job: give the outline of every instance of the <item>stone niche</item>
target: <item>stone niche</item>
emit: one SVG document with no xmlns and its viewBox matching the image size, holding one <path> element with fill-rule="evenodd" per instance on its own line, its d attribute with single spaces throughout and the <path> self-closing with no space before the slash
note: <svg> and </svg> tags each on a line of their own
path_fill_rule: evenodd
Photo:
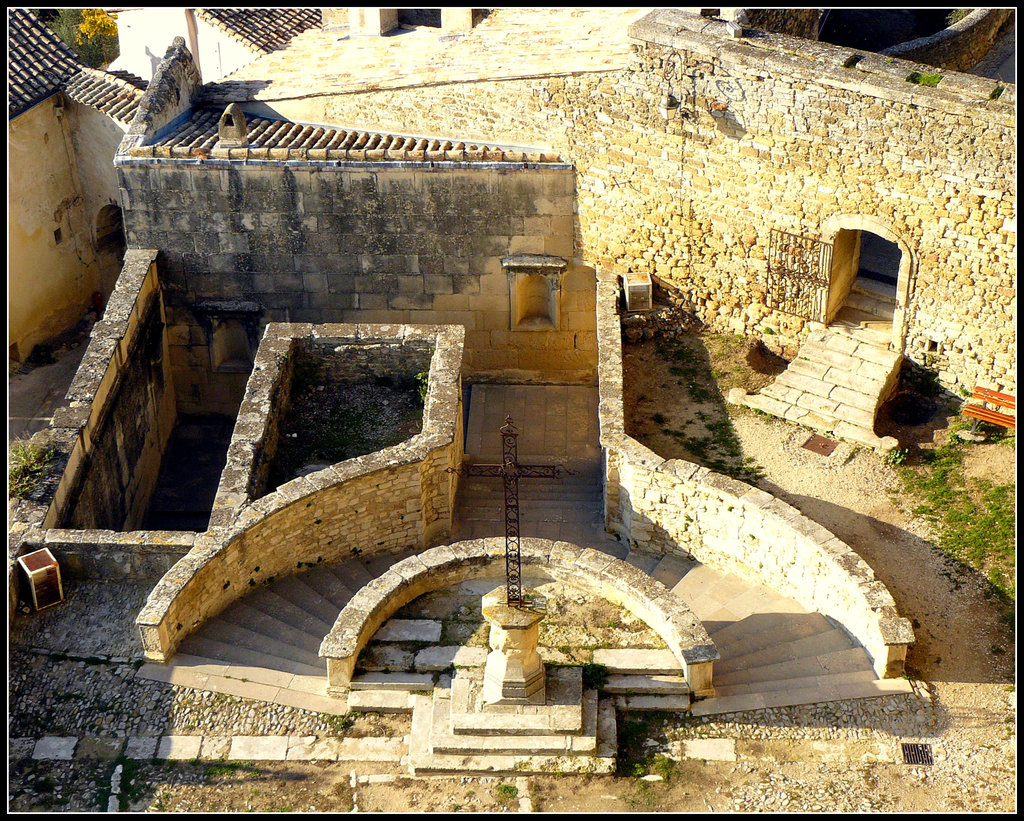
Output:
<svg viewBox="0 0 1024 821">
<path fill-rule="evenodd" d="M 560 326 L 560 311 L 562 279 L 567 267 L 567 261 L 559 256 L 523 254 L 504 257 L 501 262 L 509 283 L 510 331 L 533 331 L 558 330 Z"/>
</svg>

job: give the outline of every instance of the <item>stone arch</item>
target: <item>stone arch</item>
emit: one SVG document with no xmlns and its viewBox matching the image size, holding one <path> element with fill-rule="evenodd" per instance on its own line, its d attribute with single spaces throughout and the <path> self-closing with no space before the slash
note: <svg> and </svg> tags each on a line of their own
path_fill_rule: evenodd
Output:
<svg viewBox="0 0 1024 821">
<path fill-rule="evenodd" d="M 658 634 L 678 660 L 691 691 L 698 698 L 713 696 L 712 669 L 720 654 L 702 624 L 681 598 L 630 564 L 596 550 L 539 538 L 524 538 L 520 544 L 524 572 L 533 572 L 593 589 L 596 594 L 630 610 Z M 359 653 L 383 623 L 408 602 L 424 594 L 474 578 L 490 577 L 501 578 L 505 570 L 505 539 L 484 538 L 435 547 L 394 564 L 388 571 L 359 590 L 342 610 L 332 628 L 321 644 L 320 656 L 327 660 L 328 692 L 339 695 L 348 691 Z"/>
<path fill-rule="evenodd" d="M 838 214 L 828 218 L 822 223 L 821 232 L 822 240 L 835 246 L 843 231 L 856 232 L 868 232 L 897 245 L 901 254 L 895 292 L 896 306 L 894 310 L 890 342 L 891 348 L 903 352 L 908 322 L 907 308 L 909 297 L 917 267 L 917 259 L 906 239 L 895 230 L 891 224 L 875 216 L 864 214 Z M 835 270 L 837 253 L 833 249 L 833 273 Z"/>
</svg>

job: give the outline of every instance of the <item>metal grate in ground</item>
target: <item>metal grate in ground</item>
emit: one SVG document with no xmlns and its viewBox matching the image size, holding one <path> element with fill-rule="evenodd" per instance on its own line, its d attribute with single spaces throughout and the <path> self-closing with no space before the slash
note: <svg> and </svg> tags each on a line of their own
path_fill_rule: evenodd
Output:
<svg viewBox="0 0 1024 821">
<path fill-rule="evenodd" d="M 933 765 L 934 763 L 932 748 L 931 744 L 917 743 L 902 743 L 902 751 L 905 764 L 914 765 Z"/>
</svg>

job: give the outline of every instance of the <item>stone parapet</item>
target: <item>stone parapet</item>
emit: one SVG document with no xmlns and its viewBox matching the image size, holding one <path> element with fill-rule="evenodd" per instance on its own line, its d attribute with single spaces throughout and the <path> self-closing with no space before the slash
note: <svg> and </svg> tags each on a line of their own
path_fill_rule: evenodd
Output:
<svg viewBox="0 0 1024 821">
<path fill-rule="evenodd" d="M 868 566 L 849 546 L 791 506 L 758 489 L 680 459 L 664 460 L 625 434 L 622 398 L 621 334 L 617 312 L 617 279 L 611 272 L 598 271 L 599 414 L 601 441 L 605 453 L 606 521 L 608 529 L 643 551 L 681 554 L 721 570 L 769 586 L 807 608 L 835 619 L 865 647 L 880 678 L 901 676 L 907 646 L 915 640 L 909 621 L 898 614 L 892 597 Z"/>
<path fill-rule="evenodd" d="M 527 538 L 521 541 L 521 557 L 525 572 L 534 572 L 588 587 L 614 604 L 623 606 L 645 621 L 664 641 L 679 663 L 692 692 L 698 697 L 712 696 L 712 668 L 719 655 L 705 628 L 678 596 L 628 563 L 591 549 L 584 549 L 566 542 Z M 321 644 L 320 656 L 327 660 L 329 691 L 338 696 L 348 692 L 359 653 L 384 622 L 403 605 L 425 593 L 477 578 L 502 576 L 505 565 L 505 539 L 491 538 L 442 545 L 394 564 L 389 571 L 361 589 L 348 603 Z"/>
<path fill-rule="evenodd" d="M 358 555 L 400 551 L 412 546 L 425 547 L 449 536 L 457 476 L 447 470 L 462 464 L 461 359 L 463 328 L 450 326 L 313 325 L 298 323 L 271 325 L 258 354 L 214 505 L 209 531 L 197 537 L 193 550 L 163 575 L 137 619 L 147 659 L 166 662 L 184 637 L 256 586 L 318 565 Z M 322 343 L 403 341 L 426 343 L 432 350 L 422 432 L 403 443 L 298 477 L 257 498 L 251 492 L 257 454 L 271 427 L 273 387 L 281 381 L 291 345 L 296 339 Z M 391 571 L 369 585 L 373 590 L 399 578 Z M 359 607 L 363 591 L 351 600 Z"/>
<path fill-rule="evenodd" d="M 974 67 L 989 50 L 1006 25 L 1016 15 L 1013 9 L 982 9 L 971 10 L 965 17 L 941 31 L 926 37 L 919 38 L 895 45 L 879 52 L 884 55 L 927 63 L 946 69 L 958 71 L 967 71 Z"/>
</svg>

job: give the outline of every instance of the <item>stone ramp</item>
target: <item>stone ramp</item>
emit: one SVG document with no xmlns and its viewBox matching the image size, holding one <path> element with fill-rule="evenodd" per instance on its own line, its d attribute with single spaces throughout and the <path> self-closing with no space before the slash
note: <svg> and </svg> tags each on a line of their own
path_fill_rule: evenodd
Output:
<svg viewBox="0 0 1024 821">
<path fill-rule="evenodd" d="M 731 401 L 870 448 L 887 451 L 899 445 L 893 437 L 878 437 L 874 431 L 875 419 L 879 408 L 896 387 L 902 354 L 888 350 L 887 335 L 873 328 L 872 315 L 849 308 L 836 324 L 808 335 L 796 358 L 773 383 L 755 394 L 746 394 L 741 388 L 731 391 L 729 397 Z"/>
<path fill-rule="evenodd" d="M 866 651 L 836 622 L 819 613 L 808 612 L 800 604 L 769 589 L 672 554 L 660 558 L 634 551 L 625 560 L 640 568 L 681 596 L 703 623 L 721 655 L 714 672 L 715 697 L 695 702 L 690 709 L 695 716 L 868 697 L 912 691 L 906 679 L 878 679 Z"/>
</svg>

